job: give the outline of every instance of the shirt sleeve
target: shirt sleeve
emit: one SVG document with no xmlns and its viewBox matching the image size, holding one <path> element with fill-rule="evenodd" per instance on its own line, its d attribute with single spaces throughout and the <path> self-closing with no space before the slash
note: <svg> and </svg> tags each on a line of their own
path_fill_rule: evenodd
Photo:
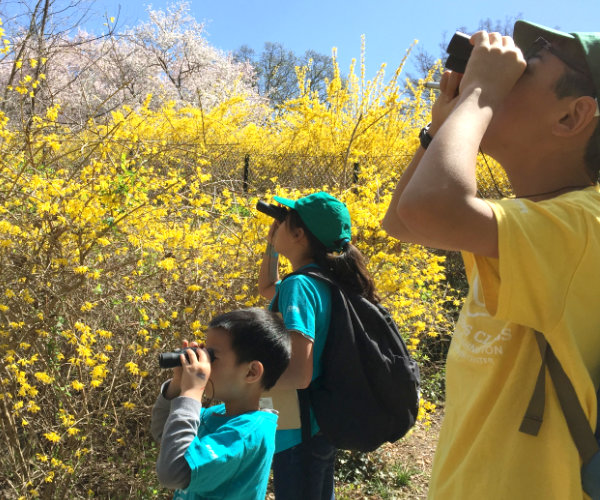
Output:
<svg viewBox="0 0 600 500">
<path fill-rule="evenodd" d="M 279 288 L 278 306 L 283 318 L 284 324 L 288 330 L 294 330 L 299 332 L 306 337 L 314 341 L 315 337 L 317 308 L 318 308 L 318 298 L 314 286 L 309 278 L 305 276 L 297 275 L 288 278 L 282 282 Z"/>
<path fill-rule="evenodd" d="M 164 383 L 161 387 L 160 393 L 152 409 L 151 420 L 151 434 L 156 442 L 160 444 L 162 437 L 164 426 L 169 415 L 171 406 L 171 401 L 166 399 L 164 395 L 166 388 L 170 382 L 170 380 Z"/>
<path fill-rule="evenodd" d="M 519 199 L 488 201 L 494 212 L 498 225 L 499 259 L 475 257 L 479 272 L 488 311 L 496 317 L 544 331 L 554 328 L 562 313 L 566 295 L 585 249 L 587 229 L 586 224 L 578 210 L 567 204 L 550 200 L 536 203 Z"/>
<path fill-rule="evenodd" d="M 163 486 L 172 489 L 184 489 L 190 484 L 191 471 L 185 456 L 186 452 L 196 437 L 200 421 L 201 403 L 192 398 L 178 397 L 171 401 L 171 408 L 170 413 L 165 423 L 156 468 L 159 481 Z"/>
</svg>

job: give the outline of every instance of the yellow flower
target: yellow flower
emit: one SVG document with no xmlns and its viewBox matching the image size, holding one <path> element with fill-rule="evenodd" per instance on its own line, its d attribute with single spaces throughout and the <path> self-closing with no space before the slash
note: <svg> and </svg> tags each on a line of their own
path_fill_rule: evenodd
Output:
<svg viewBox="0 0 600 500">
<path fill-rule="evenodd" d="M 71 385 L 74 390 L 80 391 L 84 389 L 84 384 L 77 380 L 71 382 Z"/>
<path fill-rule="evenodd" d="M 96 305 L 89 302 L 85 302 L 81 307 L 80 309 L 82 312 L 86 312 L 92 310 Z"/>
<path fill-rule="evenodd" d="M 53 443 L 58 443 L 60 440 L 61 439 L 59 435 L 52 431 L 53 432 L 45 433 L 43 434 L 45 438 L 49 441 Z"/>
<path fill-rule="evenodd" d="M 45 384 L 49 384 L 53 382 L 54 378 L 48 375 L 47 373 L 43 372 L 36 372 L 35 374 L 35 378 Z"/>
<path fill-rule="evenodd" d="M 176 263 L 175 259 L 171 258 L 167 258 L 158 262 L 157 261 L 157 266 L 168 271 L 170 271 L 174 269 L 176 265 Z"/>
<path fill-rule="evenodd" d="M 27 411 L 34 414 L 39 412 L 41 409 L 39 405 L 32 401 L 29 401 L 27 405 Z"/>
<path fill-rule="evenodd" d="M 138 375 L 139 373 L 139 368 L 137 364 L 133 362 L 129 361 L 131 362 L 126 363 L 125 366 L 132 375 Z"/>
</svg>

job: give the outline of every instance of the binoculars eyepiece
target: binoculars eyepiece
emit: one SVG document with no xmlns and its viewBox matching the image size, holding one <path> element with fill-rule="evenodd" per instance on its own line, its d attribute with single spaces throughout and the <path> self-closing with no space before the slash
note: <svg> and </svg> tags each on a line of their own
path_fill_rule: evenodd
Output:
<svg viewBox="0 0 600 500">
<path fill-rule="evenodd" d="M 280 222 L 284 221 L 287 215 L 288 211 L 285 207 L 279 206 L 261 201 L 258 201 L 256 205 L 256 209 L 261 212 L 271 217 Z"/>
<path fill-rule="evenodd" d="M 464 73 L 467 63 L 472 51 L 473 47 L 470 42 L 470 36 L 458 31 L 457 30 L 451 39 L 446 51 L 449 55 L 445 63 L 446 68 L 459 73 Z"/>
<path fill-rule="evenodd" d="M 177 349 L 173 351 L 159 354 L 159 366 L 161 369 L 172 368 L 176 367 L 181 366 L 181 361 L 180 356 L 183 352 L 186 356 L 188 356 L 186 351 L 194 349 L 190 347 L 184 349 Z M 211 364 L 214 360 L 214 353 L 212 348 L 206 348 Z"/>
</svg>

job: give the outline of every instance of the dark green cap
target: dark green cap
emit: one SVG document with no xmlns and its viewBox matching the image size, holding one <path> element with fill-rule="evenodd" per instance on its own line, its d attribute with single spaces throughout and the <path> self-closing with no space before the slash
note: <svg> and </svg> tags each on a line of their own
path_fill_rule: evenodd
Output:
<svg viewBox="0 0 600 500">
<path fill-rule="evenodd" d="M 538 37 L 542 37 L 550 41 L 557 39 L 573 42 L 576 42 L 570 45 L 583 52 L 588 67 L 596 89 L 596 97 L 600 99 L 600 32 L 586 32 L 566 33 L 525 21 L 520 20 L 515 23 L 514 28 L 513 38 L 517 46 L 524 52 L 529 48 Z"/>
<path fill-rule="evenodd" d="M 294 201 L 276 196 L 274 200 L 296 211 L 310 232 L 325 246 L 328 251 L 341 251 L 346 244 L 351 241 L 351 219 L 346 205 L 336 198 L 324 192 L 317 192 Z"/>
</svg>

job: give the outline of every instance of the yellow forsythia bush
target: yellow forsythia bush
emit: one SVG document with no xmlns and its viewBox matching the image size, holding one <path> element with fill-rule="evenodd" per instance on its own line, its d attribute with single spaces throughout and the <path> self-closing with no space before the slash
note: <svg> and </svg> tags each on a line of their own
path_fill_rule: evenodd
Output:
<svg viewBox="0 0 600 500">
<path fill-rule="evenodd" d="M 417 86 L 400 91 L 399 71 L 384 85 L 383 74 L 364 84 L 352 71 L 344 85 L 337 69 L 325 102 L 313 95 L 301 69 L 298 77 L 304 94 L 278 110 L 258 109 L 236 96 L 209 111 L 152 105 L 152 95 L 141 109 L 120 109 L 103 121 L 90 121 L 84 130 L 72 130 L 59 123 L 60 105 L 29 119 L 24 127 L 0 115 L 0 429 L 4 450 L 0 457 L 0 498 L 152 498 L 160 493 L 152 470 L 157 451 L 148 433 L 150 409 L 164 376 L 157 368 L 157 353 L 179 346 L 182 339 L 202 338 L 206 323 L 217 313 L 241 307 L 268 305 L 256 293 L 258 270 L 270 219 L 254 210 L 256 201 L 276 194 L 294 198 L 307 194 L 310 190 L 278 184 L 275 158 L 285 155 L 341 157 L 341 166 L 360 162 L 359 182 L 349 187 L 334 183 L 321 186 L 347 203 L 352 216 L 354 242 L 366 257 L 379 289 L 417 358 L 428 361 L 421 345 L 450 332 L 461 295 L 446 282 L 444 256 L 419 246 L 402 244 L 387 237 L 380 226 L 394 186 L 417 144 L 418 129 L 426 122 L 431 96 Z M 213 171 L 221 156 L 232 151 L 263 157 L 261 190 L 242 191 L 240 181 Z M 391 157 L 384 167 L 372 158 Z"/>
</svg>

